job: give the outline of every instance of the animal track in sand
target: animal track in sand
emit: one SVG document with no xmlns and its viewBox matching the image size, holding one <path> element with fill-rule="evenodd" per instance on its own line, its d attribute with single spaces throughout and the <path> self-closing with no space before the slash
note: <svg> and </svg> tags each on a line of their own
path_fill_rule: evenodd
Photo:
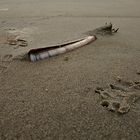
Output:
<svg viewBox="0 0 140 140">
<path fill-rule="evenodd" d="M 107 108 L 107 110 L 114 112 L 123 114 L 129 112 L 129 111 L 134 103 L 139 99 L 140 99 L 140 82 L 131 82 L 125 81 L 120 78 L 118 78 L 115 83 L 116 84 L 110 84 L 109 87 L 105 88 L 96 88 L 95 92 L 99 94 L 101 98 L 101 104 L 102 106 Z"/>
<path fill-rule="evenodd" d="M 8 67 L 13 59 L 13 55 L 9 54 L 7 55 L 6 55 L 2 57 L 1 56 L 0 65 L 0 74 L 4 72 Z"/>
<path fill-rule="evenodd" d="M 14 45 L 24 47 L 28 46 L 28 42 L 24 39 L 22 38 L 25 38 L 25 33 L 22 31 L 15 29 L 9 29 L 9 31 L 7 31 L 7 43 L 10 45 Z"/>
</svg>

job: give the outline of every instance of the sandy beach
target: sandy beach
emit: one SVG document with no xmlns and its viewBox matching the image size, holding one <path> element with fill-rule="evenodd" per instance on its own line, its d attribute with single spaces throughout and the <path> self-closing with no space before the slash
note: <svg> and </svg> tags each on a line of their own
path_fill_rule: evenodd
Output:
<svg viewBox="0 0 140 140">
<path fill-rule="evenodd" d="M 109 0 L 48 0 L 0 0 L 0 140 L 138 140 L 140 137 L 140 51 L 140 44 L 139 40 L 140 32 L 140 0 L 119 0 L 115 1 Z M 104 25 L 106 22 L 110 23 L 119 28 L 118 33 L 110 36 L 99 36 L 97 40 L 91 44 L 71 52 L 44 60 L 33 63 L 27 60 L 20 59 L 31 49 L 34 48 L 59 44 L 86 36 L 86 32 Z M 28 45 L 23 47 L 14 45 L 9 45 L 6 40 L 14 32 L 27 40 Z M 120 112 L 125 110 L 125 114 Z M 113 104 L 117 102 L 117 106 Z M 109 106 L 113 105 L 113 109 Z"/>
</svg>

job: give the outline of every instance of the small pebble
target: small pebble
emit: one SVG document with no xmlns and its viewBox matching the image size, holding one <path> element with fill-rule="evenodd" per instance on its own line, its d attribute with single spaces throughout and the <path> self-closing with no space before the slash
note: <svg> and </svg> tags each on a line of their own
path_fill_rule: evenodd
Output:
<svg viewBox="0 0 140 140">
<path fill-rule="evenodd" d="M 47 87 L 45 90 L 46 91 L 48 91 Z"/>
</svg>

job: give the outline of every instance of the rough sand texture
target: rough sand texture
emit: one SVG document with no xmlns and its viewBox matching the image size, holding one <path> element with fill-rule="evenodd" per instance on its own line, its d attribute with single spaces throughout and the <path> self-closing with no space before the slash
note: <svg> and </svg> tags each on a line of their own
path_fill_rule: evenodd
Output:
<svg viewBox="0 0 140 140">
<path fill-rule="evenodd" d="M 118 113 L 110 112 L 100 104 L 101 98 L 94 90 L 98 87 L 105 87 L 115 82 L 116 77 L 121 77 L 127 81 L 140 82 L 140 77 L 139 73 L 140 69 L 140 44 L 139 40 L 140 32 L 140 4 L 139 0 L 119 0 L 115 1 L 109 0 L 73 0 L 69 1 L 61 0 L 1 0 L 0 3 L 0 87 L 0 139 L 5 140 L 21 139 L 28 140 L 32 139 L 41 140 L 88 140 L 86 139 L 95 140 L 116 140 L 130 140 L 139 139 L 140 135 L 140 99 L 131 105 L 129 112 L 123 115 Z M 33 63 L 12 58 L 27 52 L 31 48 L 52 45 L 84 36 L 84 33 L 104 24 L 111 21 L 121 30 L 114 36 L 101 37 L 95 42 L 90 45 L 69 53 L 46 60 Z M 27 32 L 28 47 L 16 47 L 5 43 L 6 33 L 9 29 L 14 29 Z"/>
</svg>

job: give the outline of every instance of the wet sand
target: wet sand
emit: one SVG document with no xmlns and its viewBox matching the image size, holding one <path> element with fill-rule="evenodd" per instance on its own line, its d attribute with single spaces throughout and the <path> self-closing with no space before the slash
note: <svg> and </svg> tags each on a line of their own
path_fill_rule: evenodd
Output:
<svg viewBox="0 0 140 140">
<path fill-rule="evenodd" d="M 127 140 L 138 139 L 140 136 L 140 99 L 132 104 L 129 112 L 122 114 L 110 111 L 105 107 L 100 104 L 101 98 L 99 94 L 95 93 L 96 87 L 105 87 L 115 82 L 117 76 L 126 80 L 124 81 L 140 82 L 140 76 L 137 74 L 140 70 L 140 45 L 139 40 L 140 32 L 140 11 L 139 7 L 140 3 L 138 0 L 120 0 L 116 1 L 106 0 L 106 3 L 102 0 L 72 0 L 68 2 L 61 0 L 48 0 L 47 2 L 43 0 L 1 0 L 0 3 L 0 64 L 0 139 L 27 139 L 45 139 L 49 140 L 56 139 L 76 140 L 97 139 L 116 139 Z M 13 59 L 15 57 L 22 55 L 32 48 L 52 45 L 60 43 L 85 36 L 84 33 L 105 24 L 105 22 L 111 22 L 120 28 L 119 32 L 113 36 L 99 37 L 97 41 L 89 45 L 72 52 L 45 60 L 34 63 L 25 60 Z M 11 46 L 5 43 L 6 32 L 12 29 L 24 32 L 29 44 L 27 47 L 19 47 Z M 140 90 L 133 90 L 132 93 L 137 92 L 139 95 Z"/>
</svg>

